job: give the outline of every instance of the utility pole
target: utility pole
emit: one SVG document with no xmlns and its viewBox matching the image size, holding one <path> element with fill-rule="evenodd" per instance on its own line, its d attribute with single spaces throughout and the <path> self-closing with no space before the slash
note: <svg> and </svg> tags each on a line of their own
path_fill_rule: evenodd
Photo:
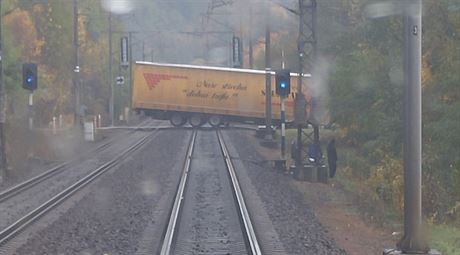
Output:
<svg viewBox="0 0 460 255">
<path fill-rule="evenodd" d="M 78 27 L 78 0 L 73 0 L 73 34 L 74 56 L 74 61 L 75 61 L 73 78 L 74 92 L 74 101 L 75 103 L 74 108 L 75 106 L 74 113 L 74 125 L 77 126 L 79 122 L 80 110 L 80 93 L 79 74 L 80 70 L 79 61 L 79 50 Z"/>
<path fill-rule="evenodd" d="M 251 69 L 255 68 L 253 66 L 253 52 L 252 31 L 252 22 L 253 24 L 252 17 L 253 13 L 252 12 L 252 5 L 250 6 L 249 17 L 249 52 L 249 68 Z"/>
<path fill-rule="evenodd" d="M 114 91 L 113 80 L 112 75 L 113 77 L 112 70 L 112 14 L 110 10 L 109 9 L 108 22 L 108 30 L 109 28 L 108 34 L 109 54 L 108 58 L 109 64 L 109 75 L 108 79 L 111 93 L 109 104 L 109 113 L 111 122 L 111 126 L 114 126 Z"/>
<path fill-rule="evenodd" d="M 252 69 L 254 68 L 253 61 L 253 44 L 252 39 L 250 36 L 249 41 L 249 68 Z M 251 36 L 253 35 L 249 35 Z"/>
<path fill-rule="evenodd" d="M 286 141 L 285 124 L 286 120 L 285 119 L 285 101 L 286 97 L 284 96 L 280 96 L 281 112 L 280 110 L 281 128 L 281 159 L 285 160 L 287 158 L 285 157 L 286 151 Z M 282 61 L 281 66 L 282 70 L 285 70 L 284 51 L 283 49 L 281 53 L 282 57 Z"/>
<path fill-rule="evenodd" d="M 405 13 L 404 21 L 405 31 L 405 56 L 404 60 L 405 76 L 405 128 L 404 133 L 405 137 L 404 150 L 404 235 L 399 244 L 402 251 L 407 252 L 428 252 L 426 242 L 422 239 L 421 190 L 421 88 L 421 41 L 422 33 L 421 10 L 421 0 L 414 0 L 409 8 L 412 13 Z"/>
<path fill-rule="evenodd" d="M 272 134 L 272 107 L 271 78 L 271 69 L 270 46 L 270 28 L 267 20 L 266 28 L 265 43 L 265 60 L 266 82 L 266 87 L 265 91 L 266 101 L 265 99 L 266 105 L 266 133 L 265 137 L 270 140 L 273 139 Z"/>
<path fill-rule="evenodd" d="M 143 41 L 142 44 L 142 61 L 145 61 L 145 41 Z"/>
<path fill-rule="evenodd" d="M 422 100 L 421 77 L 422 35 L 422 0 L 410 0 L 404 11 L 404 24 L 405 44 L 404 48 L 405 110 L 404 149 L 404 235 L 397 245 L 397 251 L 393 250 L 387 250 L 383 254 L 440 254 L 430 249 L 423 233 L 422 220 L 422 198 L 421 191 L 422 175 L 421 171 L 422 167 L 421 161 L 422 149 Z"/>
<path fill-rule="evenodd" d="M 299 14 L 300 18 L 298 46 L 299 60 L 299 72 L 297 93 L 295 99 L 295 120 L 297 127 L 297 143 L 296 141 L 297 148 L 295 158 L 295 177 L 300 180 L 305 180 L 305 171 L 304 167 L 305 163 L 303 149 L 304 151 L 303 140 L 303 128 L 307 127 L 306 105 L 307 103 L 304 95 L 302 91 L 303 79 L 303 75 L 309 72 L 311 72 L 316 55 L 316 12 L 317 4 L 316 0 L 299 0 Z M 315 145 L 319 144 L 319 133 L 319 128 L 314 128 L 314 137 L 318 139 L 315 143 Z"/>
<path fill-rule="evenodd" d="M 133 61 L 132 46 L 133 44 L 132 37 L 133 39 L 132 32 L 129 32 L 128 35 L 129 36 L 128 39 L 129 53 L 128 51 L 129 57 L 129 78 L 130 76 L 129 85 L 129 90 L 128 97 L 129 95 L 128 104 L 128 108 L 131 108 L 131 103 L 132 97 L 131 92 L 132 94 L 133 80 Z M 143 53 L 143 59 L 144 57 L 144 41 L 143 44 L 143 49 L 142 47 Z"/>
<path fill-rule="evenodd" d="M 2 10 L 2 1 L 0 0 L 0 184 L 6 177 L 6 171 L 7 167 L 6 154 L 5 145 L 6 147 L 5 134 L 6 110 L 6 95 L 4 87 L 3 76 L 3 69 L 2 65 L 3 61 L 3 53 L 2 22 L 2 14 L 1 16 Z"/>
</svg>

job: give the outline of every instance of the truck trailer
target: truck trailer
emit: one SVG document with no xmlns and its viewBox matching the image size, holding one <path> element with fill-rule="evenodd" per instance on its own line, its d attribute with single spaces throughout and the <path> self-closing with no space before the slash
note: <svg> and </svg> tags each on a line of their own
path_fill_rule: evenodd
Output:
<svg viewBox="0 0 460 255">
<path fill-rule="evenodd" d="M 207 122 L 214 127 L 230 121 L 250 121 L 262 124 L 265 119 L 266 83 L 266 71 L 257 70 L 172 64 L 168 64 L 144 62 L 135 62 L 133 70 L 132 107 L 136 112 L 151 116 L 157 119 L 169 119 L 172 125 L 181 126 L 188 122 L 194 127 L 202 125 Z M 293 121 L 294 115 L 294 98 L 296 91 L 299 74 L 291 73 L 291 93 L 285 100 L 287 122 Z M 270 72 L 272 88 L 272 118 L 275 122 L 280 120 L 280 97 L 274 93 L 275 89 L 275 72 Z"/>
</svg>

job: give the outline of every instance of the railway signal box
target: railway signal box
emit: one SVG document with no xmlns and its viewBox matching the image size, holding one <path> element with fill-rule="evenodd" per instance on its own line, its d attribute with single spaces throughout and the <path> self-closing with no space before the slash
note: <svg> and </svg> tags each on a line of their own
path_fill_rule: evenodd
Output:
<svg viewBox="0 0 460 255">
<path fill-rule="evenodd" d="M 34 63 L 24 63 L 23 66 L 23 88 L 32 91 L 37 89 L 38 85 L 38 80 L 37 65 Z"/>
<path fill-rule="evenodd" d="M 287 97 L 290 93 L 290 71 L 288 70 L 282 69 L 284 70 L 280 70 L 276 71 L 276 93 L 282 97 Z"/>
</svg>

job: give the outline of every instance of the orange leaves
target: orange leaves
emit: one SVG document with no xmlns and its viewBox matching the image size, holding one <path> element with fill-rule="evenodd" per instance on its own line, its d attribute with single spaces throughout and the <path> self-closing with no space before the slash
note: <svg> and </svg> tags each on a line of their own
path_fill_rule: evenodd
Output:
<svg viewBox="0 0 460 255">
<path fill-rule="evenodd" d="M 80 15 L 78 17 L 78 34 L 79 44 L 83 46 L 86 43 L 90 40 L 88 37 L 88 33 L 86 27 L 87 22 L 88 24 L 87 17 L 88 16 Z"/>
<path fill-rule="evenodd" d="M 43 45 L 45 43 L 43 39 L 38 37 L 36 29 L 28 12 L 20 9 L 16 9 L 8 15 L 5 16 L 3 21 L 6 27 L 9 27 L 9 30 L 14 32 L 10 35 L 14 45 L 20 46 L 22 53 L 21 55 L 26 57 L 28 61 L 34 60 L 38 58 L 41 53 Z"/>
</svg>

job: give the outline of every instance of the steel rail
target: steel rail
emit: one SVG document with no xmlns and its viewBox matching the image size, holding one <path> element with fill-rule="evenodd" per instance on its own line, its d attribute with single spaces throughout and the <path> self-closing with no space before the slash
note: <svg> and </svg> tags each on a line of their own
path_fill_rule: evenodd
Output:
<svg viewBox="0 0 460 255">
<path fill-rule="evenodd" d="M 243 232 L 245 232 L 248 247 L 252 255 L 261 255 L 262 253 L 250 218 L 236 174 L 227 149 L 222 137 L 220 131 L 217 131 L 218 140 L 224 157 L 231 181 L 233 191 L 235 195 L 235 199 L 237 203 L 238 211 L 244 226 Z M 160 253 L 160 255 L 170 255 L 178 224 L 177 223 L 180 216 L 180 212 L 182 208 L 184 197 L 184 193 L 187 182 L 188 176 L 190 170 L 191 162 L 197 131 L 194 131 L 187 153 L 187 157 L 184 166 L 181 178 L 175 198 L 168 225 L 165 234 Z"/>
<path fill-rule="evenodd" d="M 149 138 L 159 133 L 157 132 L 152 132 L 144 137 L 124 151 L 117 157 L 106 163 L 61 192 L 53 197 L 6 228 L 0 232 L 0 245 L 4 244 L 13 237 L 32 223 L 61 203 L 101 175 L 123 160 L 129 155 L 147 142 Z"/>
<path fill-rule="evenodd" d="M 48 179 L 64 170 L 73 163 L 77 162 L 86 156 L 94 153 L 99 151 L 114 141 L 109 141 L 77 158 L 60 164 L 38 175 L 27 180 L 12 187 L 7 189 L 0 193 L 0 203 L 40 183 L 43 181 Z"/>
<path fill-rule="evenodd" d="M 184 198 L 184 192 L 187 181 L 190 168 L 193 151 L 196 138 L 197 134 L 197 130 L 194 130 L 189 144 L 186 158 L 182 174 L 176 195 L 170 217 L 166 231 L 164 239 L 160 253 L 162 255 L 168 255 L 170 254 L 173 241 L 175 234 L 177 223 L 183 203 L 182 202 Z"/>
<path fill-rule="evenodd" d="M 220 146 L 225 160 L 230 177 L 232 182 L 234 194 L 238 204 L 238 208 L 240 216 L 243 222 L 245 232 L 249 247 L 252 255 L 261 255 L 262 253 L 260 246 L 258 242 L 256 234 L 250 218 L 249 212 L 246 205 L 241 188 L 239 184 L 237 176 L 227 148 L 224 141 L 223 137 L 220 131 L 216 130 L 219 141 Z"/>
<path fill-rule="evenodd" d="M 110 139 L 110 140 L 87 152 L 82 155 L 80 155 L 76 158 L 60 164 L 38 175 L 18 184 L 7 189 L 1 192 L 0 193 L 0 203 L 38 184 L 50 178 L 64 170 L 69 166 L 79 161 L 85 157 L 89 155 L 93 155 L 95 153 L 100 151 L 114 142 L 115 139 Z M 143 121 L 137 126 L 140 128 L 148 121 Z"/>
</svg>

